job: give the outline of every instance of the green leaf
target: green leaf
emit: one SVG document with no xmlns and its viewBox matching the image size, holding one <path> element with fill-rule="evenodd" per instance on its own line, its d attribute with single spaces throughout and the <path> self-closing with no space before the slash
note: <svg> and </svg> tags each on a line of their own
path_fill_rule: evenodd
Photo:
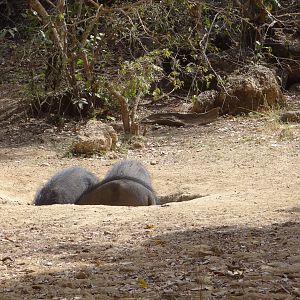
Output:
<svg viewBox="0 0 300 300">
<path fill-rule="evenodd" d="M 163 49 L 163 55 L 166 59 L 167 58 L 171 57 L 172 53 L 173 52 L 168 49 Z"/>
<path fill-rule="evenodd" d="M 64 13 L 60 13 L 58 16 L 58 17 L 61 22 L 64 18 Z"/>
<path fill-rule="evenodd" d="M 153 97 L 156 98 L 161 94 L 161 90 L 157 87 L 157 89 L 156 87 L 152 93 Z"/>
<path fill-rule="evenodd" d="M 76 63 L 78 66 L 82 66 L 83 64 L 83 60 L 80 58 L 79 58 Z"/>
<path fill-rule="evenodd" d="M 140 286 L 140 288 L 147 289 L 148 288 L 148 284 L 144 279 L 140 278 L 139 280 L 138 278 L 138 282 Z"/>
</svg>

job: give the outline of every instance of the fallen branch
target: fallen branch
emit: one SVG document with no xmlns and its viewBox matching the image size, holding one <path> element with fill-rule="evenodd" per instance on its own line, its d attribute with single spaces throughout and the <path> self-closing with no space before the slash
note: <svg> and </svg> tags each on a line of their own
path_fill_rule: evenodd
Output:
<svg viewBox="0 0 300 300">
<path fill-rule="evenodd" d="M 210 123 L 214 121 L 219 117 L 220 108 L 218 107 L 204 113 L 186 113 L 188 114 L 180 113 L 171 113 L 173 112 L 165 113 L 161 113 L 153 114 L 149 116 L 142 119 L 141 122 L 143 124 L 155 124 L 173 126 L 179 127 L 180 126 L 203 125 Z"/>
<path fill-rule="evenodd" d="M 286 111 L 282 113 L 281 112 L 280 119 L 283 122 L 298 122 L 299 124 L 300 120 L 300 110 L 295 110 L 297 111 Z"/>
</svg>

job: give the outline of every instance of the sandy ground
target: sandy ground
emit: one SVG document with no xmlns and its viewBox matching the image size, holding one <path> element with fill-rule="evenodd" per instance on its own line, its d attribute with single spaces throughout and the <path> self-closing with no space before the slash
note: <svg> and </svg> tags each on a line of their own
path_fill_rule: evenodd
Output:
<svg viewBox="0 0 300 300">
<path fill-rule="evenodd" d="M 96 158 L 64 158 L 67 137 L 65 133 L 56 134 L 36 123 L 40 131 L 34 131 L 30 124 L 3 127 L 0 149 L 0 299 L 186 299 L 300 299 L 300 125 L 281 125 L 269 115 L 220 119 L 216 122 L 206 126 L 186 128 L 160 127 L 149 131 L 145 148 L 125 151 Z M 149 207 L 120 207 L 60 205 L 37 207 L 31 205 L 36 189 L 58 170 L 71 165 L 83 166 L 102 177 L 114 162 L 125 157 L 138 159 L 144 163 L 152 175 L 154 187 L 159 195 L 164 196 L 180 192 L 201 195 L 194 200 Z"/>
</svg>

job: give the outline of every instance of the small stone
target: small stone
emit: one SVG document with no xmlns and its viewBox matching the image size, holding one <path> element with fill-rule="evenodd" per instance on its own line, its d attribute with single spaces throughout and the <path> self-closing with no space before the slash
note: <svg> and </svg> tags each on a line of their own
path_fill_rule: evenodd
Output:
<svg viewBox="0 0 300 300">
<path fill-rule="evenodd" d="M 133 143 L 132 146 L 133 149 L 141 149 L 145 147 L 143 146 L 145 146 L 143 142 L 142 142 L 137 141 Z"/>
<path fill-rule="evenodd" d="M 87 273 L 83 271 L 80 271 L 76 273 L 75 278 L 78 279 L 84 279 L 88 278 L 88 274 Z"/>
<path fill-rule="evenodd" d="M 50 128 L 49 129 L 45 129 L 44 132 L 45 133 L 54 133 L 54 129 Z"/>
<path fill-rule="evenodd" d="M 48 163 L 41 163 L 40 166 L 48 166 L 49 168 L 50 164 Z"/>
<path fill-rule="evenodd" d="M 40 290 L 43 288 L 39 285 L 32 285 L 32 289 L 36 290 Z"/>
</svg>

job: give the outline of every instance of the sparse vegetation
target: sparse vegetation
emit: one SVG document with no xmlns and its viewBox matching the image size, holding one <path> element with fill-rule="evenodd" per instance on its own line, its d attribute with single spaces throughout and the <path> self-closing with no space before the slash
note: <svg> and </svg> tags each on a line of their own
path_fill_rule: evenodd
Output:
<svg viewBox="0 0 300 300">
<path fill-rule="evenodd" d="M 296 24 L 292 13 L 287 23 L 287 15 L 298 8 L 298 4 L 291 0 L 284 3 L 272 0 L 254 1 L 217 1 L 169 0 L 145 2 L 141 1 L 106 1 L 99 3 L 95 1 L 50 1 L 28 0 L 27 10 L 22 6 L 16 6 L 16 12 L 26 17 L 26 23 L 23 16 L 22 30 L 33 42 L 26 55 L 37 60 L 37 64 L 30 69 L 31 77 L 29 85 L 30 95 L 35 101 L 33 106 L 36 113 L 49 112 L 64 115 L 74 115 L 105 118 L 115 115 L 117 102 L 122 118 L 125 132 L 129 134 L 137 134 L 139 121 L 138 107 L 141 99 L 147 98 L 155 100 L 179 95 L 191 101 L 204 90 L 223 88 L 228 74 L 250 62 L 255 63 L 270 63 L 276 64 L 283 88 L 294 80 L 292 76 L 286 79 L 283 75 L 294 59 L 293 54 L 281 56 L 278 50 L 282 46 L 276 41 L 279 23 L 297 32 L 297 28 L 292 29 L 290 24 Z M 17 24 L 13 27 L 2 29 L 3 34 L 13 36 L 14 32 L 19 32 Z M 287 45 L 285 51 L 290 51 Z"/>
</svg>

